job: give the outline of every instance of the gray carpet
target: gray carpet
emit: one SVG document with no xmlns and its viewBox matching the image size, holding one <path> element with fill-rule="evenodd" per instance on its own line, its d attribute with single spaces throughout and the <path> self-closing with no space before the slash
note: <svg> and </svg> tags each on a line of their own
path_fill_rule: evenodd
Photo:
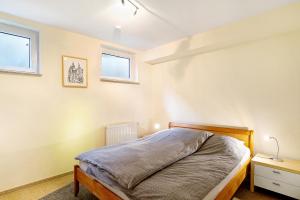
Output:
<svg viewBox="0 0 300 200">
<path fill-rule="evenodd" d="M 235 200 L 239 199 L 240 200 L 254 200 L 252 199 L 259 200 L 292 200 L 294 199 L 269 191 L 265 190 L 261 188 L 256 188 L 255 192 L 253 193 L 249 191 L 249 186 L 247 183 L 243 183 L 235 195 Z M 73 193 L 73 183 L 71 184 L 66 186 L 53 192 L 42 198 L 39 200 L 99 200 L 95 197 L 82 186 L 80 187 L 80 191 L 78 197 L 75 197 Z"/>
<path fill-rule="evenodd" d="M 75 197 L 73 191 L 73 183 L 71 184 L 66 186 L 55 191 L 40 199 L 41 200 L 99 200 L 88 191 L 83 187 L 81 185 L 80 190 L 78 196 L 79 197 Z"/>
</svg>

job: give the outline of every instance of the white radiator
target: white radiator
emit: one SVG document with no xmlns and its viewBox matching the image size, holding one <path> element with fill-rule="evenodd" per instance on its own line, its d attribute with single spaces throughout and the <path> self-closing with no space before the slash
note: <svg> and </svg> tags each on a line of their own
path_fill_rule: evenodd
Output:
<svg viewBox="0 0 300 200">
<path fill-rule="evenodd" d="M 130 123 L 124 123 L 120 124 L 108 125 L 106 128 L 106 145 L 111 145 L 118 144 L 130 141 L 137 139 L 138 135 L 138 123 L 132 122 Z"/>
</svg>

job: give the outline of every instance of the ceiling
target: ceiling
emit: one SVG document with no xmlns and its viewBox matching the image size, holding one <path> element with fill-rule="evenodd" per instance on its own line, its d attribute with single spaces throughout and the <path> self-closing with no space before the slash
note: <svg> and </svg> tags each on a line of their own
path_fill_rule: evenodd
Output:
<svg viewBox="0 0 300 200">
<path fill-rule="evenodd" d="M 240 20 L 246 17 L 253 16 L 263 12 L 298 0 L 195 0 L 132 0 L 139 8 L 137 15 L 133 16 L 134 10 L 126 0 L 124 7 L 120 0 L 0 0 L 0 11 L 44 23 L 52 25 L 91 36 L 137 49 L 142 50 L 153 48 L 166 43 L 194 34 L 207 31 L 210 29 L 232 22 Z M 115 27 L 121 25 L 121 29 Z"/>
</svg>

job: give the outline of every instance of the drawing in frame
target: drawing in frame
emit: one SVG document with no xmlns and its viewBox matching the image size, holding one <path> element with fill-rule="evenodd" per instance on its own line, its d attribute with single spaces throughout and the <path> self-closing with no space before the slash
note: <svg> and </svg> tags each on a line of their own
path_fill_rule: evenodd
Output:
<svg viewBox="0 0 300 200">
<path fill-rule="evenodd" d="M 84 58 L 75 57 L 71 56 L 64 56 L 66 55 L 62 56 L 62 82 L 64 87 L 83 88 L 87 88 L 88 84 L 88 60 Z"/>
</svg>

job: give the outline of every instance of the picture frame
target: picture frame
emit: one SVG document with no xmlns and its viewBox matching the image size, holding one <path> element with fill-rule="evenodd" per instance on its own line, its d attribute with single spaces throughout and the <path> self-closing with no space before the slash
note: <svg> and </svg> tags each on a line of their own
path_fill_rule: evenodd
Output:
<svg viewBox="0 0 300 200">
<path fill-rule="evenodd" d="M 85 58 L 70 56 L 63 55 L 62 58 L 62 83 L 63 87 L 80 88 L 87 88 L 88 86 L 88 60 Z"/>
</svg>

